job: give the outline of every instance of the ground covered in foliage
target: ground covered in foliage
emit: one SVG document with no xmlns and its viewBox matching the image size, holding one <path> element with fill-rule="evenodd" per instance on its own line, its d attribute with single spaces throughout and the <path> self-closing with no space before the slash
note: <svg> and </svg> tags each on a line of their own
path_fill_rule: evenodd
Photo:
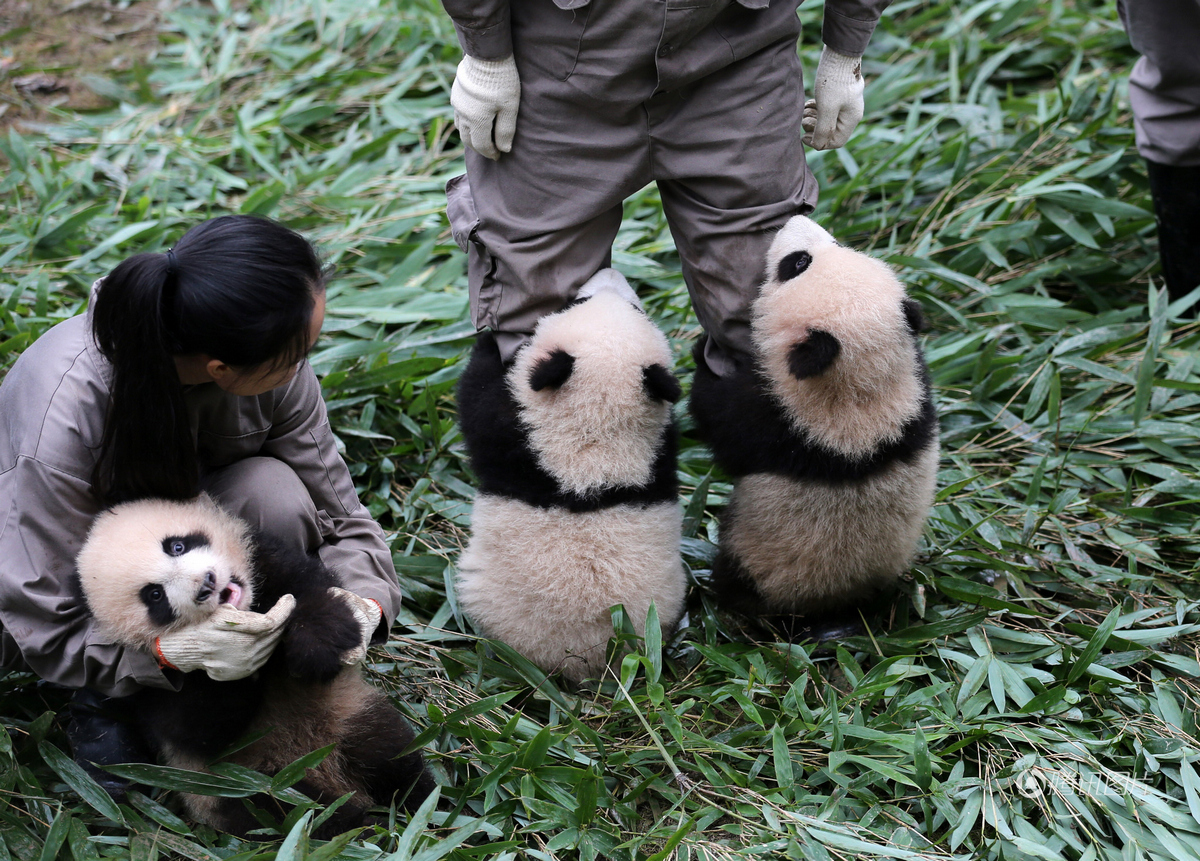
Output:
<svg viewBox="0 0 1200 861">
<path fill-rule="evenodd" d="M 165 249 L 196 220 L 226 212 L 266 213 L 305 231 L 337 267 L 322 344 L 312 357 L 362 497 L 389 532 L 407 603 L 390 643 L 371 652 L 370 672 L 419 728 L 442 787 L 435 805 L 324 844 L 308 836 L 321 811 L 299 806 L 280 832 L 243 842 L 182 821 L 169 791 L 114 805 L 71 766 L 58 717 L 64 696 L 19 673 L 0 678 L 0 859 L 560 859 L 899 858 L 1177 859 L 1200 856 L 1197 555 L 1198 325 L 1158 293 L 1153 220 L 1122 83 L 1133 59 L 1111 4 L 1090 0 L 896 1 L 867 52 L 867 118 L 847 148 L 811 157 L 823 191 L 816 217 L 841 240 L 891 261 L 933 319 L 926 343 L 942 425 L 940 491 L 919 558 L 891 622 L 827 651 L 790 643 L 716 610 L 705 588 L 728 484 L 685 422 L 680 462 L 691 595 L 687 625 L 667 643 L 650 635 L 604 683 L 573 692 L 502 647 L 477 638 L 448 589 L 467 528 L 472 486 L 451 394 L 470 344 L 464 261 L 448 234 L 443 184 L 463 168 L 447 98 L 459 50 L 437 0 L 216 0 L 168 9 L 149 69 L 112 74 L 113 109 L 86 115 L 50 108 L 59 125 L 43 133 L 6 132 L 0 151 L 0 369 L 53 323 L 82 311 L 88 285 L 130 252 Z M 696 326 L 655 189 L 630 199 L 614 258 L 670 336 L 686 386 Z M 272 781 L 219 766 L 210 790 L 243 796 Z M 820 7 L 804 8 L 806 69 L 816 69 Z"/>
</svg>

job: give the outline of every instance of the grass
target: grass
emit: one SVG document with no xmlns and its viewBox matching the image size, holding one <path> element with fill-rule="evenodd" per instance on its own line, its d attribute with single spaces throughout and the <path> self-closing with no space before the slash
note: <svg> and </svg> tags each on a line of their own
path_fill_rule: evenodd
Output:
<svg viewBox="0 0 1200 861">
<path fill-rule="evenodd" d="M 1134 58 L 1109 3 L 984 0 L 970 5 L 896 0 L 867 52 L 867 118 L 847 149 L 811 155 L 822 190 L 817 217 L 835 236 L 895 264 L 934 322 L 926 344 L 942 426 L 940 490 L 919 558 L 891 624 L 825 652 L 784 642 L 713 607 L 705 584 L 728 486 L 684 419 L 680 464 L 691 587 L 687 626 L 667 642 L 635 642 L 618 611 L 614 630 L 636 646 L 611 679 L 571 692 L 503 646 L 477 638 L 446 588 L 468 529 L 472 485 L 451 396 L 470 344 L 464 264 L 445 222 L 443 182 L 463 169 L 447 98 L 459 49 L 435 0 L 220 0 L 170 11 L 157 57 L 110 83 L 120 108 L 0 139 L 0 368 L 55 322 L 82 311 L 88 285 L 129 252 L 164 249 L 201 217 L 259 211 L 304 230 L 337 267 L 323 340 L 313 358 L 361 497 L 389 533 L 407 601 L 391 641 L 371 652 L 370 672 L 416 724 L 443 786 L 436 805 L 324 844 L 307 836 L 322 811 L 301 805 L 279 833 L 244 842 L 181 821 L 167 792 L 117 807 L 71 767 L 58 717 L 64 696 L 19 673 L 0 678 L 0 859 L 552 859 L 902 858 L 1173 859 L 1200 857 L 1198 502 L 1199 327 L 1162 293 L 1144 169 L 1136 153 L 1123 81 Z M 696 326 L 655 189 L 630 199 L 614 257 L 671 339 L 685 385 Z M 805 8 L 805 68 L 815 69 L 820 8 Z M 223 791 L 249 793 L 263 778 L 227 771 Z"/>
</svg>

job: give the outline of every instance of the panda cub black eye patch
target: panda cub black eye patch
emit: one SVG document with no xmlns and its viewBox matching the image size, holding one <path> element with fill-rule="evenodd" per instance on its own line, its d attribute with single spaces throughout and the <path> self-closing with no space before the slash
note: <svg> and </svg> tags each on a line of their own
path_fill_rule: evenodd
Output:
<svg viewBox="0 0 1200 861">
<path fill-rule="evenodd" d="M 780 262 L 777 274 L 777 281 L 785 282 L 801 274 L 808 269 L 812 262 L 812 255 L 806 251 L 798 251 L 786 255 Z"/>
<path fill-rule="evenodd" d="M 192 533 L 184 536 L 171 536 L 163 539 L 162 544 L 163 551 L 166 555 L 174 557 L 181 556 L 199 547 L 206 547 L 210 545 L 209 537 L 202 533 Z"/>
<path fill-rule="evenodd" d="M 176 613 L 167 596 L 165 590 L 161 584 L 151 583 L 143 586 L 139 592 L 140 599 L 147 608 L 148 615 L 153 623 L 160 626 L 166 626 L 177 619 Z"/>
</svg>

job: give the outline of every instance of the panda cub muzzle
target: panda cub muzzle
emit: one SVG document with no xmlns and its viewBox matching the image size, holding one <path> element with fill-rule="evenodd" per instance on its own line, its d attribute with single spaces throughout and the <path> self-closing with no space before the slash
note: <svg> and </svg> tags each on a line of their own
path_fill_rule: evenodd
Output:
<svg viewBox="0 0 1200 861">
<path fill-rule="evenodd" d="M 161 576 L 157 581 L 143 585 L 138 593 L 152 624 L 167 629 L 195 624 L 211 615 L 220 605 L 229 605 L 240 610 L 248 609 L 254 594 L 247 586 L 248 578 L 235 572 L 227 559 L 214 550 L 212 541 L 207 533 L 198 531 L 183 535 L 171 535 L 161 540 L 161 551 L 165 558 Z"/>
</svg>

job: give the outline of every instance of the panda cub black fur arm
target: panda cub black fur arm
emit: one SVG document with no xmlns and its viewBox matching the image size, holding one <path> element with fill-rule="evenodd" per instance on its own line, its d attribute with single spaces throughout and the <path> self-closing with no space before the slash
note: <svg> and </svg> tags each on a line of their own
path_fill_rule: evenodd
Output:
<svg viewBox="0 0 1200 861">
<path fill-rule="evenodd" d="M 259 533 L 254 536 L 253 565 L 256 575 L 256 589 L 252 610 L 265 613 L 285 594 L 292 594 L 297 603 L 288 620 L 283 638 L 272 660 L 283 660 L 291 676 L 307 680 L 329 681 L 342 669 L 341 657 L 347 652 L 361 645 L 361 629 L 349 607 L 344 601 L 329 594 L 329 589 L 341 585 L 336 575 L 317 556 L 304 553 L 267 534 Z"/>
<path fill-rule="evenodd" d="M 865 457 L 851 457 L 822 446 L 790 425 L 782 405 L 768 392 L 764 372 L 745 366 L 722 378 L 711 371 L 702 359 L 703 342 L 695 348 L 696 369 L 690 404 L 700 434 L 713 451 L 716 460 L 733 478 L 760 472 L 834 483 L 860 480 L 877 473 L 897 461 L 910 461 L 928 446 L 936 434 L 937 421 L 928 374 L 922 362 L 918 370 L 922 395 L 918 413 L 904 424 L 898 440 L 883 443 Z M 826 345 L 823 350 L 826 368 L 837 356 L 837 349 Z M 820 374 L 797 375 L 800 380 Z"/>
</svg>

